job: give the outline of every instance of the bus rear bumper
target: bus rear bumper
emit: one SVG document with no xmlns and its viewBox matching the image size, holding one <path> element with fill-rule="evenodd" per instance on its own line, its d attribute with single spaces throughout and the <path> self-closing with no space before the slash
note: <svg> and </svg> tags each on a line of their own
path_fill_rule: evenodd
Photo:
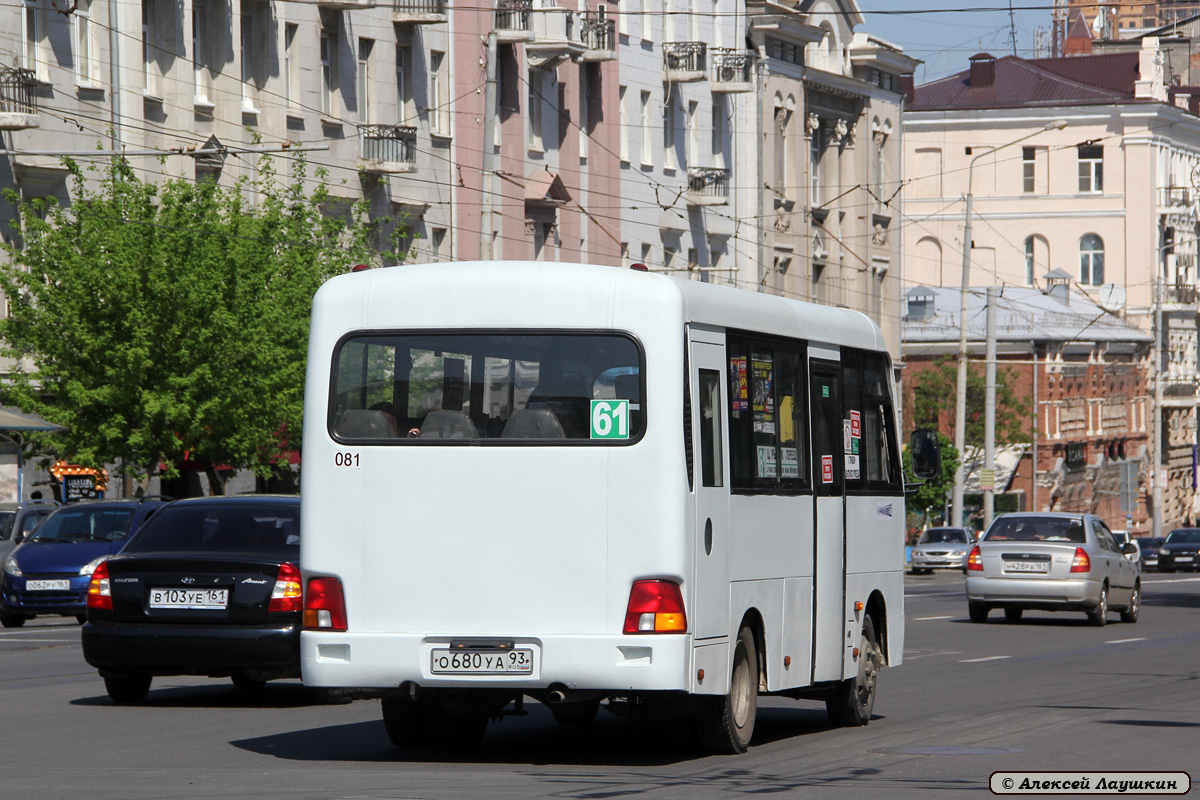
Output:
<svg viewBox="0 0 1200 800">
<path fill-rule="evenodd" d="M 304 631 L 301 636 L 301 658 L 304 683 L 309 686 L 352 688 L 397 688 L 408 682 L 431 688 L 509 688 L 517 690 L 540 690 L 556 684 L 573 690 L 640 691 L 687 690 L 692 641 L 689 635 L 621 636 L 556 635 L 535 637 L 441 636 Z M 505 647 L 515 651 L 528 651 L 530 667 L 502 673 L 476 674 L 445 671 L 454 668 L 439 659 L 444 667 L 435 672 L 435 660 L 447 650 L 454 652 L 506 653 Z"/>
</svg>

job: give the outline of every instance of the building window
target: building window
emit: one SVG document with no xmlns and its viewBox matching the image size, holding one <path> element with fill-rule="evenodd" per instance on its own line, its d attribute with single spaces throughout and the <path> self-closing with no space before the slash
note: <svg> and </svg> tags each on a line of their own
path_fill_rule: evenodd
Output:
<svg viewBox="0 0 1200 800">
<path fill-rule="evenodd" d="M 1022 147 L 1022 154 L 1023 180 L 1023 192 L 1027 193 L 1031 193 L 1035 191 L 1036 165 L 1036 149 L 1033 147 Z"/>
<path fill-rule="evenodd" d="M 154 42 L 155 36 L 155 17 L 154 0 L 142 0 L 141 8 L 142 12 L 142 43 L 143 65 L 143 90 L 146 95 L 152 97 L 158 97 L 159 93 L 158 79 L 157 48 Z"/>
<path fill-rule="evenodd" d="M 1080 283 L 1086 285 L 1100 285 L 1104 283 L 1104 248 L 1102 239 L 1094 234 L 1087 234 L 1080 239 Z"/>
<path fill-rule="evenodd" d="M 665 169 L 676 169 L 678 165 L 676 151 L 675 153 L 676 143 L 677 115 L 676 110 L 677 106 L 674 91 L 668 86 L 666 93 L 663 120 L 663 129 L 664 165 Z"/>
<path fill-rule="evenodd" d="M 321 112 L 327 117 L 334 117 L 334 99 L 336 83 L 336 63 L 337 59 L 336 46 L 336 31 L 322 30 L 320 36 L 320 57 L 322 78 L 321 93 Z"/>
<path fill-rule="evenodd" d="M 1079 146 L 1078 151 L 1078 186 L 1080 192 L 1098 193 L 1103 191 L 1103 146 Z"/>
<path fill-rule="evenodd" d="M 711 157 L 713 167 L 724 168 L 726 164 L 725 153 L 725 122 L 723 100 L 719 97 L 714 99 L 712 110 Z"/>
<path fill-rule="evenodd" d="M 788 141 L 792 111 L 786 107 L 781 95 L 776 94 L 774 101 L 774 131 L 775 135 L 772 184 L 780 197 L 787 197 L 791 182 L 789 178 L 790 167 L 789 162 L 789 150 Z"/>
<path fill-rule="evenodd" d="M 90 18 L 91 0 L 79 0 L 73 15 L 74 25 L 76 61 L 76 76 L 79 83 L 93 85 L 99 78 L 97 67 L 95 59 L 96 55 Z"/>
<path fill-rule="evenodd" d="M 254 7 L 248 4 L 242 7 L 242 15 L 240 20 L 242 109 L 243 113 L 252 114 L 259 114 L 256 99 L 257 92 L 255 80 L 256 76 L 254 53 L 258 51 L 254 46 L 254 20 L 250 9 Z"/>
<path fill-rule="evenodd" d="M 1035 238 L 1032 236 L 1026 238 L 1024 243 L 1025 265 L 1025 284 L 1031 287 L 1034 283 L 1035 273 Z"/>
<path fill-rule="evenodd" d="M 411 53 L 409 46 L 405 45 L 397 45 L 395 49 L 396 104 L 396 121 L 403 123 L 409 118 L 412 91 L 410 75 Z"/>
<path fill-rule="evenodd" d="M 586 160 L 589 154 L 590 112 L 589 105 L 591 93 L 591 78 L 592 72 L 586 64 L 580 68 L 578 79 L 579 94 L 578 139 L 579 156 L 581 160 Z"/>
<path fill-rule="evenodd" d="M 359 120 L 370 125 L 375 122 L 374 93 L 374 61 L 373 56 L 374 40 L 359 37 L 358 44 L 357 73 L 357 84 L 356 88 L 359 105 Z"/>
<path fill-rule="evenodd" d="M 622 162 L 629 162 L 629 132 L 628 127 L 627 90 L 628 86 L 619 86 L 619 91 L 618 95 L 619 103 L 619 157 Z"/>
<path fill-rule="evenodd" d="M 449 122 L 448 91 L 445 53 L 436 51 L 430 51 L 429 90 L 432 116 L 431 129 L 439 135 L 450 135 Z"/>
<path fill-rule="evenodd" d="M 192 53 L 194 88 L 194 103 L 206 105 L 210 104 L 209 97 L 210 84 L 209 80 L 207 44 L 208 34 L 207 27 L 208 19 L 206 6 L 197 2 L 193 5 L 192 16 Z"/>
<path fill-rule="evenodd" d="M 645 91 L 641 93 L 641 162 L 646 165 L 652 164 L 652 134 L 653 126 L 651 97 L 650 92 Z"/>
<path fill-rule="evenodd" d="M 886 193 L 887 173 L 886 147 L 890 128 L 890 122 L 887 127 L 872 132 L 872 191 L 877 211 L 883 213 L 886 209 L 889 198 Z"/>
<path fill-rule="evenodd" d="M 42 23 L 41 14 L 37 0 L 25 0 L 23 4 L 22 49 L 22 67 L 33 72 L 40 79 L 44 79 L 45 71 L 43 61 L 40 56 L 42 29 Z"/>
<path fill-rule="evenodd" d="M 284 27 L 283 58 L 284 99 L 288 114 L 298 113 L 300 106 L 298 99 L 299 81 L 297 72 L 299 63 L 295 50 L 298 25 L 294 23 L 287 23 Z"/>
<path fill-rule="evenodd" d="M 652 246 L 648 243 L 642 243 L 640 247 L 640 263 L 649 266 L 651 262 Z"/>
<path fill-rule="evenodd" d="M 818 121 L 811 126 L 810 145 L 810 177 L 811 181 L 810 196 L 810 202 L 813 207 L 820 207 L 823 202 L 823 192 L 821 184 L 821 164 L 825 143 L 826 133 L 824 128 Z"/>
<path fill-rule="evenodd" d="M 687 125 L 687 140 L 684 161 L 685 165 L 700 166 L 699 151 L 699 103 L 691 100 L 688 105 L 686 125 Z"/>
<path fill-rule="evenodd" d="M 431 256 L 434 261 L 442 261 L 446 260 L 446 254 L 444 250 L 447 233 L 447 229 L 443 228 L 433 228 L 431 232 Z"/>
<path fill-rule="evenodd" d="M 544 148 L 543 131 L 543 111 L 545 78 L 547 73 L 540 69 L 530 69 L 528 75 L 528 94 L 527 113 L 528 129 L 527 146 L 531 151 L 542 152 Z"/>
</svg>

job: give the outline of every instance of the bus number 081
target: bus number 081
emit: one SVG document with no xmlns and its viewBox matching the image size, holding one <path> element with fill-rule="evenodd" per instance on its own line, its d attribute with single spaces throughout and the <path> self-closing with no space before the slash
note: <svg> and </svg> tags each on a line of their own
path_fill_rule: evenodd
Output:
<svg viewBox="0 0 1200 800">
<path fill-rule="evenodd" d="M 360 466 L 359 461 L 359 453 L 343 452 L 340 451 L 335 453 L 335 466 L 342 467 L 352 467 L 356 468 Z"/>
</svg>

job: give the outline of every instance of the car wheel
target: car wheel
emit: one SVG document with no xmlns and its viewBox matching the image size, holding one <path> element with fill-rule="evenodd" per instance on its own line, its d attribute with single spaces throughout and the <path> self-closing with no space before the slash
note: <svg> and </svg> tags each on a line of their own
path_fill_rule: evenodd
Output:
<svg viewBox="0 0 1200 800">
<path fill-rule="evenodd" d="M 1100 592 L 1099 602 L 1096 608 L 1092 611 L 1088 612 L 1088 620 L 1089 624 L 1095 627 L 1102 627 L 1106 624 L 1108 611 L 1107 597 L 1108 589 L 1107 585 L 1103 585 Z"/>
<path fill-rule="evenodd" d="M 22 627 L 28 618 L 24 615 L 16 614 L 0 613 L 0 626 L 7 628 Z"/>
<path fill-rule="evenodd" d="M 1017 622 L 1021 620 L 1023 612 L 1023 609 L 1019 607 L 1006 607 L 1004 611 L 1006 619 L 1010 622 Z"/>
<path fill-rule="evenodd" d="M 756 720 L 759 674 L 756 647 L 753 634 L 749 627 L 742 627 L 735 644 L 729 692 L 722 697 L 704 698 L 706 705 L 696 716 L 697 733 L 704 751 L 714 754 L 739 754 L 747 750 L 753 735 Z"/>
<path fill-rule="evenodd" d="M 240 690 L 247 692 L 255 692 L 260 691 L 266 686 L 266 681 L 252 678 L 244 671 L 238 670 L 231 673 L 231 679 L 234 685 Z"/>
<path fill-rule="evenodd" d="M 863 726 L 868 724 L 872 713 L 876 693 L 877 679 L 882 666 L 882 655 L 878 646 L 872 618 L 868 616 L 864 619 L 860 639 L 858 667 L 855 677 L 843 681 L 834 694 L 825 702 L 831 721 L 836 725 L 842 727 Z"/>
<path fill-rule="evenodd" d="M 1140 611 L 1140 582 L 1137 582 L 1133 589 L 1129 604 L 1121 613 L 1121 621 L 1128 623 L 1137 623 Z"/>
<path fill-rule="evenodd" d="M 550 710 L 557 724 L 566 726 L 579 727 L 587 726 L 594 722 L 600 705 L 599 700 L 550 705 Z"/>
<path fill-rule="evenodd" d="M 972 623 L 985 623 L 990 609 L 985 604 L 974 602 L 969 602 L 969 616 Z"/>
<path fill-rule="evenodd" d="M 111 699 L 119 704 L 129 704 L 141 702 L 146 696 L 149 690 L 152 680 L 151 676 L 136 673 L 123 676 L 110 676 L 104 678 L 106 690 Z"/>
<path fill-rule="evenodd" d="M 429 747 L 429 732 L 421 706 L 416 700 L 408 696 L 384 697 L 381 702 L 383 719 L 388 738 L 396 747 L 408 749 Z"/>
</svg>

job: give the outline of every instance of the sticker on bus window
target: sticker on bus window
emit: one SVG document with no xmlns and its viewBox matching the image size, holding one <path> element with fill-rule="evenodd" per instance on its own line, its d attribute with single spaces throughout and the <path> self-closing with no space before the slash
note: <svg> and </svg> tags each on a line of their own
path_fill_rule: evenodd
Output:
<svg viewBox="0 0 1200 800">
<path fill-rule="evenodd" d="M 860 462 L 858 454 L 850 454 L 846 456 L 846 478 L 851 480 L 860 478 Z"/>
<path fill-rule="evenodd" d="M 850 422 L 851 436 L 856 439 L 861 437 L 861 416 L 859 411 L 850 411 Z"/>
<path fill-rule="evenodd" d="M 740 411 L 749 410 L 749 401 L 747 373 L 747 359 L 743 357 L 731 357 L 730 362 L 731 396 L 732 400 L 731 406 L 734 416 L 738 416 Z"/>
<path fill-rule="evenodd" d="M 760 446 L 757 447 L 757 477 L 764 478 L 777 478 L 777 468 L 776 451 L 774 446 Z"/>
<path fill-rule="evenodd" d="M 851 426 L 849 420 L 843 420 L 843 453 L 850 453 L 852 445 Z"/>
<path fill-rule="evenodd" d="M 799 471 L 798 452 L 797 448 L 783 447 L 781 450 L 781 477 L 785 479 L 798 479 L 800 476 Z"/>
<path fill-rule="evenodd" d="M 591 400 L 590 431 L 590 439 L 614 440 L 629 439 L 629 399 L 615 399 L 613 400 Z"/>
<path fill-rule="evenodd" d="M 833 455 L 824 455 L 821 457 L 822 475 L 822 483 L 827 484 L 832 484 L 834 480 L 833 473 Z"/>
</svg>

